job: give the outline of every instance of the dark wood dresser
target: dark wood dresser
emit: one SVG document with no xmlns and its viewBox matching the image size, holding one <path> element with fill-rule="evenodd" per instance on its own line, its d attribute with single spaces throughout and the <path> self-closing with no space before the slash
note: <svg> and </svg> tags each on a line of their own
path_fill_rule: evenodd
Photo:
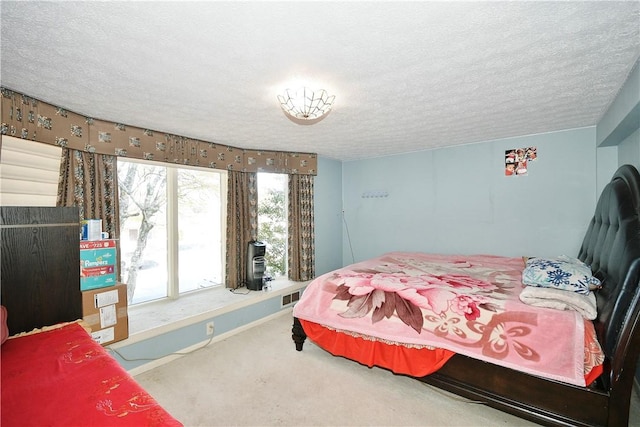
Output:
<svg viewBox="0 0 640 427">
<path fill-rule="evenodd" d="M 79 241 L 80 225 L 78 207 L 14 207 L 0 206 L 1 255 L 0 276 L 1 304 L 8 308 L 8 325 L 10 334 L 28 331 L 43 325 L 51 325 L 64 320 L 82 318 L 82 300 L 80 288 L 80 268 Z M 28 318 L 20 313 L 31 313 Z M 60 318 L 62 312 L 64 319 Z"/>
</svg>

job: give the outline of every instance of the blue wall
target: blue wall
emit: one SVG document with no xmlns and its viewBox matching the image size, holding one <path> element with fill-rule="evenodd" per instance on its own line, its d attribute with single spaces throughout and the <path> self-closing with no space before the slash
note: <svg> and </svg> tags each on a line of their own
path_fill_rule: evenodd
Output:
<svg viewBox="0 0 640 427">
<path fill-rule="evenodd" d="M 640 169 L 640 129 L 636 129 L 631 135 L 621 142 L 618 148 L 618 162 L 621 166 L 621 164 L 629 163 L 634 164 L 636 168 Z"/>
<path fill-rule="evenodd" d="M 201 342 L 203 347 L 207 340 L 232 331 L 237 328 L 244 326 L 274 314 L 282 310 L 280 294 L 274 292 L 273 297 L 246 306 L 216 314 L 209 318 L 175 328 L 160 335 L 156 335 L 144 340 L 132 342 L 124 345 L 116 343 L 107 347 L 111 353 L 125 369 L 130 370 L 140 367 L 155 360 L 168 356 Z M 214 321 L 214 336 L 206 336 L 205 324 Z"/>
<path fill-rule="evenodd" d="M 618 94 L 597 125 L 597 151 L 598 191 L 600 192 L 615 170 L 622 164 L 631 164 L 640 170 L 640 61 L 638 61 L 631 70 L 627 79 L 621 88 Z"/>
<path fill-rule="evenodd" d="M 596 142 L 595 127 L 490 141 L 481 143 L 344 163 L 343 168 L 344 208 L 356 262 L 389 251 L 402 250 L 444 253 L 487 253 L 507 256 L 576 254 L 596 203 Z M 538 160 L 529 163 L 528 176 L 504 176 L 504 150 L 530 146 L 538 147 Z M 349 239 L 343 235 L 343 259 L 345 264 L 352 262 L 348 249 Z M 363 193 L 379 190 L 389 195 L 381 198 L 362 198 Z"/>
<path fill-rule="evenodd" d="M 315 242 L 316 247 L 315 258 L 315 271 L 317 276 L 333 270 L 342 267 L 342 163 L 328 158 L 318 157 L 318 174 L 314 181 L 314 196 Z"/>
<path fill-rule="evenodd" d="M 321 157 L 315 182 L 316 268 L 317 275 L 348 264 L 394 250 L 410 250 L 445 253 L 489 253 L 510 256 L 576 254 L 598 196 L 618 166 L 629 162 L 640 168 L 640 61 L 633 68 L 615 100 L 596 126 L 506 139 L 344 163 Z M 538 160 L 530 164 L 528 176 L 505 177 L 503 173 L 504 150 L 527 146 L 538 146 Z M 387 197 L 362 197 L 372 192 L 382 192 Z"/>
</svg>

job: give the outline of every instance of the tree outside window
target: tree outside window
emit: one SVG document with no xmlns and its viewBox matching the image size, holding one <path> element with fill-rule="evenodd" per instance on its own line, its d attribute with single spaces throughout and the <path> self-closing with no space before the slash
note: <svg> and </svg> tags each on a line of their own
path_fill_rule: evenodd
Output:
<svg viewBox="0 0 640 427">
<path fill-rule="evenodd" d="M 275 278 L 287 275 L 287 238 L 288 234 L 287 203 L 287 192 L 288 176 L 284 174 L 264 173 L 258 173 L 258 240 L 266 244 L 265 262 L 267 274 Z"/>
</svg>

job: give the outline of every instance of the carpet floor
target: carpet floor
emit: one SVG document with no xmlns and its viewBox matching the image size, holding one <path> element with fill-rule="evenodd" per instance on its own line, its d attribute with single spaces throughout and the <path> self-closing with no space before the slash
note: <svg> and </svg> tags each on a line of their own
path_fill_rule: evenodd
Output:
<svg viewBox="0 0 640 427">
<path fill-rule="evenodd" d="M 297 352 L 291 339 L 292 311 L 286 311 L 266 322 L 210 345 L 181 358 L 136 376 L 136 380 L 146 389 L 175 417 L 188 427 L 199 426 L 529 426 L 537 425 L 527 421 L 443 391 L 407 377 L 395 375 L 386 370 L 366 367 L 345 359 L 333 356 L 307 340 L 302 352 Z"/>
</svg>

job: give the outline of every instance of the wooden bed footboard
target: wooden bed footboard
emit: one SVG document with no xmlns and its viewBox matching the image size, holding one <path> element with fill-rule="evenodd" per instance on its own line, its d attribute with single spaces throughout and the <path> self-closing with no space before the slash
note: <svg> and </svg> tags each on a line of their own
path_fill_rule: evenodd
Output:
<svg viewBox="0 0 640 427">
<path fill-rule="evenodd" d="M 544 425 L 565 426 L 627 426 L 630 399 L 612 399 L 612 393 L 585 387 L 581 387 L 536 377 L 456 354 L 439 371 L 418 380 L 472 400 L 481 401 L 492 407 Z"/>
</svg>

